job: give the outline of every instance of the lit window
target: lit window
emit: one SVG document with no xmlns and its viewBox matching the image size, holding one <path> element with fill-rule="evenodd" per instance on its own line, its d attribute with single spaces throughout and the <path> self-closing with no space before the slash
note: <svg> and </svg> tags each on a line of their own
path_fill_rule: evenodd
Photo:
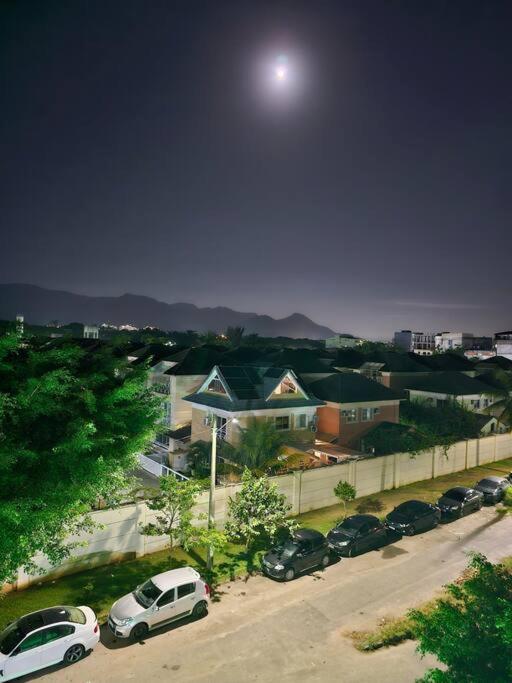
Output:
<svg viewBox="0 0 512 683">
<path fill-rule="evenodd" d="M 373 409 L 371 408 L 362 408 L 361 411 L 361 421 L 371 421 L 373 418 Z"/>
<path fill-rule="evenodd" d="M 357 422 L 357 409 L 352 409 L 348 410 L 343 410 L 342 413 L 343 421 L 346 423 L 353 423 Z"/>
<path fill-rule="evenodd" d="M 226 392 L 222 383 L 218 378 L 213 378 L 207 387 L 207 391 L 210 391 L 216 393 L 226 394 Z"/>
<path fill-rule="evenodd" d="M 285 378 L 276 389 L 275 392 L 277 394 L 294 394 L 298 393 L 297 388 L 295 384 L 291 379 Z"/>
</svg>

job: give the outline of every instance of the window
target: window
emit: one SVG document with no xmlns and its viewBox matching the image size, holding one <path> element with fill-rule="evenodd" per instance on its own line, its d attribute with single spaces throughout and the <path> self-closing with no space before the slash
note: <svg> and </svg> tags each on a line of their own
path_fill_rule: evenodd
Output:
<svg viewBox="0 0 512 683">
<path fill-rule="evenodd" d="M 216 418 L 217 434 L 217 438 L 221 440 L 225 440 L 227 435 L 227 418 L 218 416 Z"/>
<path fill-rule="evenodd" d="M 289 416 L 279 416 L 275 418 L 275 426 L 276 430 L 288 430 L 289 428 L 289 424 L 290 420 Z"/>
<path fill-rule="evenodd" d="M 162 421 L 164 425 L 170 426 L 171 424 L 171 405 L 170 401 L 165 401 L 164 404 L 164 413 Z"/>
<path fill-rule="evenodd" d="M 177 591 L 178 595 L 177 594 L 178 599 L 185 597 L 194 593 L 195 593 L 196 584 L 194 583 L 189 583 L 178 587 Z"/>
<path fill-rule="evenodd" d="M 298 429 L 305 429 L 307 426 L 307 415 L 305 414 L 300 414 L 295 417 L 295 428 Z"/>
<path fill-rule="evenodd" d="M 155 438 L 155 442 L 159 445 L 166 447 L 169 447 L 170 442 L 170 438 L 167 434 L 163 433 L 157 433 Z"/>
<path fill-rule="evenodd" d="M 159 607 L 167 605 L 175 601 L 175 589 L 173 588 L 165 593 L 159 598 L 158 603 L 157 603 Z"/>
<path fill-rule="evenodd" d="M 45 635 L 44 631 L 39 631 L 30 635 L 20 644 L 19 649 L 20 652 L 24 652 L 35 648 L 40 646 L 44 644 L 45 639 Z"/>
<path fill-rule="evenodd" d="M 45 644 L 49 643 L 72 634 L 75 632 L 75 627 L 70 625 L 58 625 L 47 629 L 44 632 L 44 638 Z"/>
<path fill-rule="evenodd" d="M 357 418 L 357 409 L 352 409 L 348 410 L 343 410 L 342 413 L 342 417 L 344 422 L 347 423 L 354 423 L 358 421 Z"/>
<path fill-rule="evenodd" d="M 298 393 L 297 388 L 294 382 L 290 378 L 286 377 L 280 384 L 276 389 L 274 393 L 277 394 L 294 394 Z"/>
<path fill-rule="evenodd" d="M 216 377 L 212 379 L 207 388 L 207 391 L 210 391 L 216 393 L 226 394 L 226 392 L 222 383 L 219 378 L 216 378 Z"/>
<path fill-rule="evenodd" d="M 373 409 L 371 408 L 362 408 L 360 417 L 361 421 L 371 421 L 373 418 Z"/>
</svg>

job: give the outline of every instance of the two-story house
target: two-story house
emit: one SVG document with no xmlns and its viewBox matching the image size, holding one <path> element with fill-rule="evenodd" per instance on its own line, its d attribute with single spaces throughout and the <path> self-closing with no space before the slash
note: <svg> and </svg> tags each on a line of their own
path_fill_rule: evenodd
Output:
<svg viewBox="0 0 512 683">
<path fill-rule="evenodd" d="M 488 382 L 478 378 L 469 376 L 462 372 L 435 372 L 428 376 L 414 379 L 406 385 L 410 400 L 424 400 L 435 406 L 440 406 L 449 401 L 456 401 L 463 405 L 470 410 L 477 412 L 488 408 L 494 402 L 490 392 L 492 388 Z"/>
<path fill-rule="evenodd" d="M 191 441 L 209 441 L 211 437 L 210 429 L 205 426 L 205 415 L 212 414 L 217 417 L 218 437 L 235 446 L 239 441 L 240 429 L 248 426 L 252 420 L 264 420 L 271 421 L 276 429 L 291 437 L 296 437 L 298 432 L 301 441 L 313 441 L 313 431 L 317 406 L 323 405 L 323 401 L 315 397 L 299 377 L 291 369 L 274 367 L 244 366 L 226 366 L 220 365 L 213 368 L 196 392 L 182 399 L 191 405 L 192 413 L 192 424 Z"/>
</svg>

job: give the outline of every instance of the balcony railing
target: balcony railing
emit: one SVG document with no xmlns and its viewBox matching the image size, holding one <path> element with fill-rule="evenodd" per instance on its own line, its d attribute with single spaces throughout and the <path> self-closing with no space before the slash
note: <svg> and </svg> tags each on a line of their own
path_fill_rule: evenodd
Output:
<svg viewBox="0 0 512 683">
<path fill-rule="evenodd" d="M 170 384 L 162 383 L 164 382 L 158 382 L 160 383 L 155 383 L 151 384 L 151 389 L 156 393 L 164 395 L 169 395 L 170 393 Z"/>
</svg>

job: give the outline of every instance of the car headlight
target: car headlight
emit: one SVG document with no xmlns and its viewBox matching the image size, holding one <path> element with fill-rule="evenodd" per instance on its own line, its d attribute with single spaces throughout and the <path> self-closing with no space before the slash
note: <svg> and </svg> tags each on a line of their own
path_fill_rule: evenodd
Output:
<svg viewBox="0 0 512 683">
<path fill-rule="evenodd" d="M 453 505 L 452 507 L 451 505 L 449 509 L 452 511 L 456 511 L 458 508 L 458 506 L 457 505 Z"/>
<path fill-rule="evenodd" d="M 129 625 L 134 622 L 134 618 L 126 618 L 124 619 L 119 619 L 117 620 L 117 624 L 120 626 L 125 626 Z"/>
<path fill-rule="evenodd" d="M 336 543 L 336 545 L 341 547 L 343 546 L 347 546 L 349 543 L 349 541 L 340 541 Z"/>
<path fill-rule="evenodd" d="M 274 568 L 276 571 L 280 571 L 284 570 L 284 565 L 280 564 L 276 564 Z"/>
</svg>

